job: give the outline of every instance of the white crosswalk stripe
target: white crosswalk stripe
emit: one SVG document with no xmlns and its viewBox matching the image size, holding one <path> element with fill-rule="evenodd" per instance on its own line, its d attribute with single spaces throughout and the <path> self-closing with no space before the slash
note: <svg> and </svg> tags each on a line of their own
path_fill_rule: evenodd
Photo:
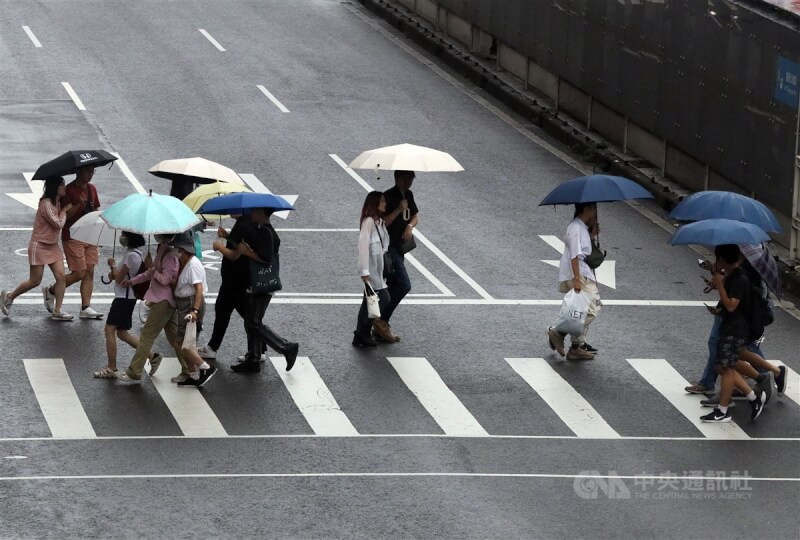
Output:
<svg viewBox="0 0 800 540">
<path fill-rule="evenodd" d="M 464 436 L 487 436 L 488 434 L 452 391 L 446 385 L 436 371 L 425 358 L 415 357 L 389 357 L 387 359 L 407 386 L 437 423 L 447 435 Z"/>
<path fill-rule="evenodd" d="M 539 395 L 554 411 L 561 419 L 578 437 L 597 438 L 616 438 L 620 436 L 579 393 L 553 369 L 551 365 L 543 358 L 505 358 L 509 364 Z"/>
<path fill-rule="evenodd" d="M 628 359 L 628 361 L 635 370 L 657 390 L 697 428 L 704 435 L 708 438 L 717 439 L 750 439 L 749 435 L 733 422 L 718 424 L 701 422 L 700 417 L 712 410 L 701 408 L 700 402 L 703 396 L 685 393 L 684 388 L 690 384 L 664 359 Z"/>
<path fill-rule="evenodd" d="M 26 372 L 32 388 L 53 437 L 58 438 L 95 438 L 96 434 L 90 422 L 71 382 L 62 358 L 37 358 L 23 360 Z"/>
</svg>

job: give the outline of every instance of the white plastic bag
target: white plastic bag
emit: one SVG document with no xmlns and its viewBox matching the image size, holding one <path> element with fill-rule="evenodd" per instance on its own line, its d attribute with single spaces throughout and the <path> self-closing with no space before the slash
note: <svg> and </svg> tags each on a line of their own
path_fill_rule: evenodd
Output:
<svg viewBox="0 0 800 540">
<path fill-rule="evenodd" d="M 372 319 L 380 318 L 381 314 L 380 312 L 379 301 L 378 295 L 376 293 L 369 284 L 368 282 L 365 282 L 365 296 L 367 305 L 368 315 L 369 318 Z"/>
<path fill-rule="evenodd" d="M 577 292 L 572 288 L 564 297 L 558 319 L 556 321 L 554 327 L 557 331 L 577 337 L 583 334 L 589 306 L 591 302 L 589 295 L 582 292 Z"/>
<path fill-rule="evenodd" d="M 182 349 L 189 350 L 196 348 L 196 337 L 197 333 L 196 322 L 191 320 L 191 315 L 187 315 L 187 320 L 185 333 L 182 345 Z"/>
</svg>

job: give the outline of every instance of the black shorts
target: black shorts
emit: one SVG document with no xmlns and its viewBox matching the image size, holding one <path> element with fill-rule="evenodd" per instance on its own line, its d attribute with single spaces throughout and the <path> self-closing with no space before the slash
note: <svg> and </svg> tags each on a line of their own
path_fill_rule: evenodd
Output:
<svg viewBox="0 0 800 540">
<path fill-rule="evenodd" d="M 115 298 L 112 302 L 106 321 L 107 325 L 113 326 L 119 330 L 130 330 L 132 327 L 132 315 L 137 302 L 135 298 L 128 299 L 126 298 Z"/>
<path fill-rule="evenodd" d="M 744 348 L 748 341 L 747 339 L 733 336 L 720 336 L 717 348 L 716 363 L 726 368 L 733 368 L 738 360 L 741 349 Z"/>
</svg>

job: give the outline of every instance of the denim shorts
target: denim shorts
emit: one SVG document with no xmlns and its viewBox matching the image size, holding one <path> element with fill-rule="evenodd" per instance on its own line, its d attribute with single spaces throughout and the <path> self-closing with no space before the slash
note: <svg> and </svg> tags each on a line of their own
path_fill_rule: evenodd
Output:
<svg viewBox="0 0 800 540">
<path fill-rule="evenodd" d="M 716 363 L 726 368 L 731 368 L 735 367 L 736 363 L 739 359 L 740 352 L 749 341 L 745 338 L 730 336 L 720 336 L 717 348 Z"/>
</svg>

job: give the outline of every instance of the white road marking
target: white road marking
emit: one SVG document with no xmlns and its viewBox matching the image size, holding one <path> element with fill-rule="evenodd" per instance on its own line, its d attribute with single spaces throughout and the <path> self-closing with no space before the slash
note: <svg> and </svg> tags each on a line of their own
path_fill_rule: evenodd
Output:
<svg viewBox="0 0 800 540">
<path fill-rule="evenodd" d="M 249 173 L 237 173 L 251 190 L 256 193 L 273 194 L 260 180 L 256 175 Z M 277 195 L 283 198 L 293 206 L 296 206 L 296 202 L 298 198 L 298 195 Z M 285 211 L 274 212 L 274 215 L 283 219 L 287 219 L 291 211 Z M 276 229 L 278 232 L 284 229 Z"/>
<path fill-rule="evenodd" d="M 33 180 L 34 172 L 23 172 L 22 174 L 29 188 L 29 192 L 25 193 L 5 193 L 10 197 L 34 210 L 38 210 L 38 205 L 43 193 L 44 184 L 44 180 Z"/>
<path fill-rule="evenodd" d="M 182 371 L 177 358 L 173 357 L 164 357 L 157 373 L 151 380 L 178 424 L 184 435 L 188 437 L 226 437 L 228 434 L 198 388 L 180 388 L 174 383 L 170 382 L 170 377 L 177 375 Z"/>
<path fill-rule="evenodd" d="M 699 403 L 705 396 L 686 393 L 683 389 L 690 384 L 664 359 L 627 359 L 628 363 L 648 382 L 657 390 L 702 433 L 707 437 L 713 439 L 750 439 L 749 435 L 734 422 L 718 424 L 702 422 L 699 417 L 709 413 L 714 409 L 704 408 Z"/>
<path fill-rule="evenodd" d="M 583 397 L 542 358 L 505 358 L 509 364 L 537 393 L 578 437 L 585 438 L 619 438 L 620 436 Z"/>
<path fill-rule="evenodd" d="M 443 296 L 453 297 L 456 295 L 451 291 L 426 268 L 411 254 L 407 253 L 404 258 L 407 260 L 426 278 L 440 291 Z"/>
<path fill-rule="evenodd" d="M 298 408 L 316 435 L 323 436 L 357 436 L 358 432 L 341 409 L 308 357 L 298 357 L 292 371 L 285 372 L 286 362 L 284 357 L 270 357 L 271 362 L 289 391 Z"/>
<path fill-rule="evenodd" d="M 276 107 L 284 113 L 290 113 L 289 109 L 284 106 L 273 94 L 262 85 L 257 85 L 257 87 Z"/>
<path fill-rule="evenodd" d="M 492 296 L 459 267 L 420 232 L 416 227 L 413 232 L 414 236 L 442 261 L 446 265 L 480 295 L 483 299 L 492 300 Z M 367 191 L 373 191 L 373 188 L 365 181 L 336 154 L 329 154 L 329 156 Z"/>
<path fill-rule="evenodd" d="M 225 48 L 222 47 L 219 42 L 204 29 L 198 29 L 200 33 L 220 51 L 222 52 L 226 52 Z"/>
<path fill-rule="evenodd" d="M 62 358 L 37 358 L 23 360 L 27 375 L 41 410 L 53 437 L 64 438 L 95 438 L 96 434 L 91 424 L 72 384 Z"/>
<path fill-rule="evenodd" d="M 799 374 L 787 366 L 786 365 L 787 370 L 786 379 L 786 387 L 783 396 L 789 399 L 800 405 L 800 374 Z M 777 366 L 785 365 L 783 362 L 775 360 L 769 360 L 769 362 Z"/>
<path fill-rule="evenodd" d="M 68 82 L 62 82 L 63 86 L 79 110 L 84 111 L 86 110 L 86 108 L 81 100 Z"/>
<path fill-rule="evenodd" d="M 488 434 L 480 424 L 442 380 L 436 371 L 425 358 L 417 357 L 389 357 L 387 359 L 407 386 L 446 434 L 462 436 L 487 436 Z"/>
<path fill-rule="evenodd" d="M 115 162 L 117 164 L 124 175 L 133 186 L 138 193 L 146 193 L 147 191 L 133 174 L 125 162 L 121 157 L 119 153 L 110 152 L 119 159 Z"/>
<path fill-rule="evenodd" d="M 36 48 L 41 48 L 42 46 L 41 42 L 40 42 L 32 31 L 29 26 L 27 26 L 23 25 L 22 28 L 27 35 L 33 43 Z"/>
<path fill-rule="evenodd" d="M 169 474 L 65 475 L 7 476 L 0 477 L 0 481 L 95 480 L 162 479 L 208 479 L 231 478 L 320 478 L 343 477 L 384 478 L 435 477 L 442 478 L 507 478 L 530 479 L 564 479 L 569 480 L 586 479 L 626 480 L 639 481 L 650 480 L 659 482 L 670 481 L 701 482 L 710 481 L 719 482 L 721 477 L 711 476 L 666 475 L 648 475 L 644 474 L 628 475 L 524 473 L 438 472 L 296 472 L 292 473 L 203 473 Z M 800 477 L 762 477 L 740 476 L 741 482 L 800 482 Z M 735 477 L 727 476 L 728 480 Z"/>
<path fill-rule="evenodd" d="M 615 261 L 606 259 L 600 267 L 595 270 L 596 281 L 599 283 L 614 289 L 616 288 L 615 273 Z M 565 247 L 565 243 L 556 236 L 548 235 L 539 235 L 540 238 L 556 250 L 559 254 L 563 254 Z M 557 268 L 560 266 L 560 260 L 542 260 L 542 262 Z"/>
</svg>

